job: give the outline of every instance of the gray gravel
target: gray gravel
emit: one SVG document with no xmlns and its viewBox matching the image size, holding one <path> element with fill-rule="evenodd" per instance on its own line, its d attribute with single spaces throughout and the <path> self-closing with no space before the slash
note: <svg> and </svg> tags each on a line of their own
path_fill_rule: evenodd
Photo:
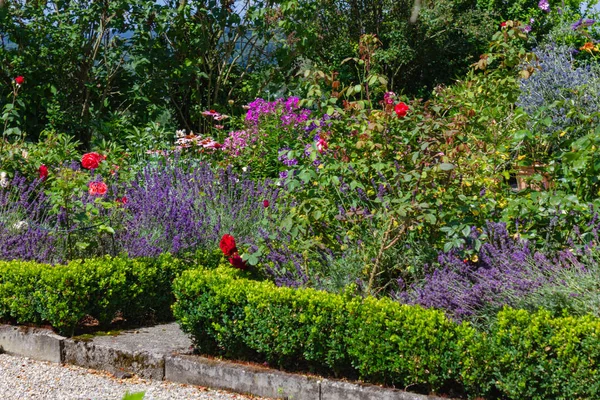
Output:
<svg viewBox="0 0 600 400">
<path fill-rule="evenodd" d="M 193 386 L 160 381 L 152 381 L 140 379 L 136 377 L 128 379 L 117 379 L 107 373 L 75 367 L 31 360 L 31 359 L 0 354 L 0 399 L 5 400 L 82 400 L 86 399 L 103 400 L 121 400 L 125 393 L 146 392 L 144 400 L 233 400 L 260 399 L 256 397 L 240 395 Z"/>
</svg>

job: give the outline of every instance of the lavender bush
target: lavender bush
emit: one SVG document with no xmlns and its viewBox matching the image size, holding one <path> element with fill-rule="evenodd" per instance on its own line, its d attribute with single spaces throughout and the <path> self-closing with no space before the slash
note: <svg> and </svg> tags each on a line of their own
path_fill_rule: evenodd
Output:
<svg viewBox="0 0 600 400">
<path fill-rule="evenodd" d="M 277 211 L 279 190 L 273 187 L 268 181 L 262 184 L 237 175 L 230 170 L 214 170 L 205 164 L 195 168 L 174 161 L 146 167 L 133 181 L 126 191 L 127 203 L 125 204 L 126 218 L 123 222 L 123 228 L 116 233 L 116 240 L 122 250 L 130 256 L 156 256 L 164 252 L 178 253 L 200 249 L 218 249 L 218 243 L 223 234 L 232 234 L 239 243 L 250 242 L 258 233 L 257 228 L 267 212 L 272 213 Z M 269 205 L 265 207 L 265 199 Z"/>
<path fill-rule="evenodd" d="M 532 296 L 536 291 L 563 285 L 561 274 L 578 274 L 584 271 L 583 265 L 571 251 L 561 251 L 553 253 L 545 253 L 532 250 L 526 241 L 511 236 L 503 223 L 488 223 L 483 232 L 488 238 L 477 254 L 469 259 L 462 259 L 460 251 L 454 250 L 438 255 L 439 268 L 429 271 L 423 280 L 406 288 L 403 281 L 399 281 L 401 291 L 394 294 L 400 302 L 444 309 L 456 321 L 469 320 L 478 324 L 491 317 L 504 306 L 521 306 L 526 303 L 532 309 L 543 304 L 535 302 Z M 481 234 L 474 229 L 471 236 L 475 238 Z M 525 297 L 530 299 L 524 302 Z"/>
<path fill-rule="evenodd" d="M 26 260 L 34 260 L 40 262 L 57 262 L 61 261 L 61 255 L 54 250 L 59 238 L 53 234 L 59 225 L 58 217 L 49 213 L 50 204 L 48 198 L 40 189 L 40 181 L 28 182 L 24 177 L 16 176 L 13 180 L 5 180 L 0 190 L 0 259 L 5 260 L 21 259 Z"/>
</svg>

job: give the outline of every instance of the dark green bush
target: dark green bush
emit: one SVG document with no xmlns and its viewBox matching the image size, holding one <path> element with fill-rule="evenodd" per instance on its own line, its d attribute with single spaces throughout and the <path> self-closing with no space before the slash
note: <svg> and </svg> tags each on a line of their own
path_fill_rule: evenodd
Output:
<svg viewBox="0 0 600 400">
<path fill-rule="evenodd" d="M 549 312 L 543 310 L 533 313 L 521 310 L 506 309 L 499 313 L 496 322 L 488 332 L 479 332 L 468 324 L 457 325 L 446 318 L 441 311 L 402 305 L 387 299 L 354 298 L 306 289 L 277 288 L 271 282 L 256 282 L 243 278 L 244 274 L 227 268 L 210 272 L 198 269 L 186 271 L 173 283 L 176 300 L 173 310 L 184 331 L 191 334 L 202 352 L 258 361 L 267 360 L 272 364 L 290 368 L 304 368 L 336 375 L 428 391 L 434 390 L 465 394 L 470 397 L 483 396 L 487 399 L 571 399 L 598 398 L 600 394 L 600 320 L 590 316 L 553 318 Z"/>
<path fill-rule="evenodd" d="M 376 382 L 384 382 L 401 386 L 418 385 L 424 389 L 435 390 L 457 380 L 459 371 L 456 332 L 457 327 L 439 311 L 399 305 L 389 300 L 352 298 L 309 289 L 276 288 L 271 282 L 252 282 L 226 270 L 211 272 L 191 269 L 174 282 L 174 291 L 177 301 L 173 307 L 175 315 L 185 332 L 190 333 L 202 352 L 216 351 L 229 357 L 246 358 L 253 354 L 273 364 L 290 368 L 302 368 L 352 377 L 356 376 Z"/>
<path fill-rule="evenodd" d="M 600 361 L 600 320 L 591 316 L 553 318 L 549 312 L 544 310 L 532 313 L 522 310 L 505 309 L 498 314 L 498 318 L 488 334 L 473 334 L 463 342 L 465 352 L 461 355 L 463 381 L 469 392 L 480 394 L 488 398 L 531 399 L 585 399 L 600 398 L 600 372 L 598 368 Z"/>
<path fill-rule="evenodd" d="M 100 327 L 108 326 L 117 314 L 127 321 L 135 323 L 166 320 L 172 317 L 170 307 L 174 300 L 171 289 L 171 283 L 187 266 L 169 255 L 164 255 L 156 259 L 103 258 L 72 262 L 67 265 L 54 266 L 16 261 L 0 262 L 0 318 L 21 323 L 48 323 L 63 333 L 72 334 L 80 321 L 88 315 L 97 320 Z"/>
</svg>

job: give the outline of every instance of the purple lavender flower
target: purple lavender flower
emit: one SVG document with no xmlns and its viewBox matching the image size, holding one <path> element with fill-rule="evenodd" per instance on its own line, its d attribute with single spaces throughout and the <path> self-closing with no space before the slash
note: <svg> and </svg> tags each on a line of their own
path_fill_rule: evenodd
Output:
<svg viewBox="0 0 600 400">
<path fill-rule="evenodd" d="M 49 199 L 44 193 L 39 181 L 29 183 L 23 176 L 15 176 L 6 188 L 0 187 L 0 260 L 12 260 L 16 259 L 55 263 L 62 261 L 62 253 L 59 248 L 60 244 L 56 233 L 60 226 L 60 220 L 58 215 L 50 213 L 51 205 Z"/>
<path fill-rule="evenodd" d="M 499 309 L 506 305 L 514 305 L 513 301 L 530 293 L 543 285 L 551 283 L 557 271 L 582 266 L 570 252 L 560 252 L 553 256 L 532 250 L 527 242 L 510 236 L 504 224 L 496 223 L 488 223 L 484 231 L 489 239 L 481 248 L 476 258 L 465 258 L 460 250 L 453 250 L 439 254 L 438 259 L 440 267 L 428 273 L 421 283 L 413 284 L 406 290 L 394 295 L 402 303 L 415 304 L 444 309 L 457 321 L 475 318 L 487 309 Z M 474 250 L 470 243 L 464 250 Z M 475 236 L 480 235 L 473 230 Z"/>
<path fill-rule="evenodd" d="M 549 12 L 550 10 L 550 6 L 548 0 L 540 0 L 538 4 L 539 9 L 543 10 L 541 11 Z"/>
<path fill-rule="evenodd" d="M 206 249 L 218 249 L 218 243 L 223 234 L 232 233 L 241 244 L 254 240 L 258 233 L 254 228 L 264 216 L 263 200 L 268 199 L 275 214 L 278 192 L 269 181 L 262 184 L 236 176 L 231 170 L 213 170 L 206 165 L 194 169 L 169 163 L 167 164 L 148 167 L 137 176 L 125 193 L 128 200 L 124 208 L 126 215 L 123 222 L 123 229 L 117 231 L 116 240 L 124 252 L 131 256 L 154 256 L 166 252 L 176 253 Z"/>
<path fill-rule="evenodd" d="M 593 25 L 596 21 L 592 19 L 586 19 L 582 18 L 580 19 L 571 25 L 571 29 L 574 30 L 576 30 L 582 27 L 587 27 Z"/>
<path fill-rule="evenodd" d="M 294 158 L 290 159 L 288 156 L 288 154 L 291 149 L 288 147 L 284 147 L 280 149 L 279 150 L 279 155 L 278 160 L 286 166 L 294 166 L 298 164 L 298 160 Z"/>
</svg>

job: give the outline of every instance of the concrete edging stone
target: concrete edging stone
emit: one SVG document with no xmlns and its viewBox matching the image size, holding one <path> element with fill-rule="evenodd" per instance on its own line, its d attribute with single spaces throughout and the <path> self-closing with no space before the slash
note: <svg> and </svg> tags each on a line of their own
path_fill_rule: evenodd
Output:
<svg viewBox="0 0 600 400">
<path fill-rule="evenodd" d="M 70 364 L 92 369 L 108 371 L 119 377 L 127 377 L 132 373 L 144 378 L 196 385 L 265 397 L 290 400 L 450 400 L 446 398 L 416 394 L 395 389 L 384 388 L 377 386 L 340 381 L 289 373 L 271 369 L 185 354 L 186 341 L 179 330 L 175 339 L 176 345 L 170 349 L 166 347 L 157 350 L 156 343 L 146 342 L 144 332 L 139 336 L 135 336 L 139 331 L 123 333 L 124 341 L 119 343 L 119 336 L 113 339 L 113 343 L 104 338 L 97 341 L 62 337 L 47 329 L 5 325 L 0 324 L 0 350 L 10 354 L 27 357 L 38 360 Z M 171 333 L 177 332 L 174 323 L 145 329 L 147 334 L 154 329 Z M 138 337 L 140 344 L 132 345 Z"/>
</svg>

